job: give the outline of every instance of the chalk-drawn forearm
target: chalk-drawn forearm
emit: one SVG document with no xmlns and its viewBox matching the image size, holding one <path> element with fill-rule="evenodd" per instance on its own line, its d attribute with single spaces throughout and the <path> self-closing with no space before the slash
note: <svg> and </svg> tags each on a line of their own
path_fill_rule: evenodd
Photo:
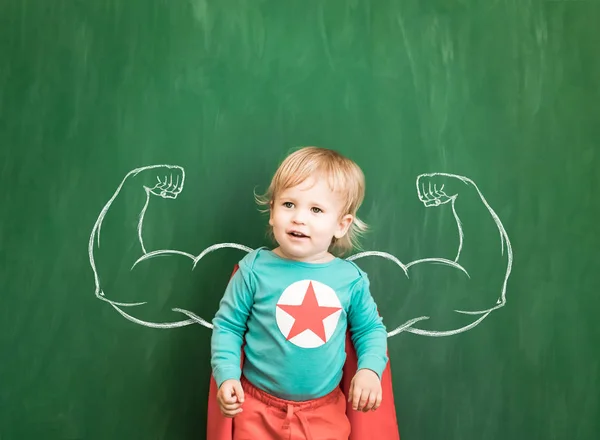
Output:
<svg viewBox="0 0 600 440">
<path fill-rule="evenodd" d="M 461 221 L 456 211 L 456 201 L 458 197 L 459 188 L 446 188 L 448 180 L 454 180 L 449 183 L 461 182 L 469 187 L 472 182 L 471 180 L 460 176 L 436 174 L 423 174 L 418 176 L 416 181 L 417 193 L 419 200 L 427 207 L 435 207 L 451 204 L 452 212 L 456 222 L 458 233 L 458 248 L 454 261 L 458 262 L 463 247 L 464 235 Z"/>
<path fill-rule="evenodd" d="M 178 166 L 170 166 L 166 165 L 165 168 L 151 169 L 148 171 L 153 171 L 152 176 L 156 175 L 156 182 L 152 181 L 151 186 L 144 185 L 143 187 L 146 193 L 146 201 L 139 217 L 138 228 L 138 236 L 143 253 L 146 253 L 142 235 L 144 218 L 150 199 L 152 195 L 167 199 L 175 199 L 183 189 L 185 178 L 185 173 L 183 168 Z"/>
</svg>

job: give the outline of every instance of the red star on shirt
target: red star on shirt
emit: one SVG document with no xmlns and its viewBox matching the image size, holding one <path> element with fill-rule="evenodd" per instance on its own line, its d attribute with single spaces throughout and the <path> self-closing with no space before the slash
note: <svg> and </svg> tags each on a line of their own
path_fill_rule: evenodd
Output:
<svg viewBox="0 0 600 440">
<path fill-rule="evenodd" d="M 319 305 L 311 281 L 309 285 L 304 297 L 301 305 L 286 305 L 278 304 L 278 307 L 290 315 L 294 318 L 294 323 L 286 339 L 289 340 L 306 330 L 309 329 L 325 343 L 326 339 L 325 330 L 323 320 L 334 313 L 341 309 L 340 307 L 327 307 Z"/>
</svg>

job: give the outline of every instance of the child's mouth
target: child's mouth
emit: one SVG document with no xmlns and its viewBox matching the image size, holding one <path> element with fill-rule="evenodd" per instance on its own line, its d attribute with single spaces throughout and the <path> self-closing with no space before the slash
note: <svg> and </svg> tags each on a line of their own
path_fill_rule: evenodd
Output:
<svg viewBox="0 0 600 440">
<path fill-rule="evenodd" d="M 290 235 L 295 238 L 308 238 L 308 236 L 299 232 L 295 231 L 291 231 L 293 232 L 289 232 L 288 235 Z"/>
</svg>

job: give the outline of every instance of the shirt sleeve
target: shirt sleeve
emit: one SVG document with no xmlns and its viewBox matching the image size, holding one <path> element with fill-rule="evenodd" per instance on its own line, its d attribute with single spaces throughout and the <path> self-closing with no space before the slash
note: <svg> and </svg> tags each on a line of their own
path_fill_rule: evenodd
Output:
<svg viewBox="0 0 600 440">
<path fill-rule="evenodd" d="M 226 380 L 231 379 L 239 380 L 241 376 L 241 349 L 247 326 L 247 321 L 253 302 L 254 295 L 249 283 L 243 273 L 242 269 L 238 269 L 229 282 L 217 312 L 213 320 L 213 330 L 211 338 L 211 365 L 214 377 L 218 387 Z"/>
<path fill-rule="evenodd" d="M 360 281 L 359 279 L 351 298 L 351 303 L 348 315 L 349 327 L 353 344 L 357 353 L 358 361 L 358 369 L 369 369 L 373 371 L 381 378 L 386 365 L 388 361 L 387 350 L 387 331 L 378 312 L 376 304 L 371 295 L 369 287 L 370 285 L 367 275 L 363 273 Z"/>
</svg>

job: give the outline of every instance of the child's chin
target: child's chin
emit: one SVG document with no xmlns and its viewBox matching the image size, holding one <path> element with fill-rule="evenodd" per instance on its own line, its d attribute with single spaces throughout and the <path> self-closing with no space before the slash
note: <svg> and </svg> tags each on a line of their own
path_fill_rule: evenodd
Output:
<svg viewBox="0 0 600 440">
<path fill-rule="evenodd" d="M 287 243 L 281 247 L 285 254 L 289 255 L 290 257 L 297 258 L 304 258 L 311 255 L 310 249 L 307 249 L 306 244 L 300 243 Z"/>
</svg>

